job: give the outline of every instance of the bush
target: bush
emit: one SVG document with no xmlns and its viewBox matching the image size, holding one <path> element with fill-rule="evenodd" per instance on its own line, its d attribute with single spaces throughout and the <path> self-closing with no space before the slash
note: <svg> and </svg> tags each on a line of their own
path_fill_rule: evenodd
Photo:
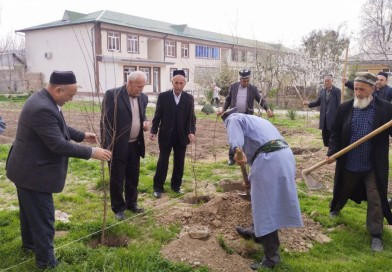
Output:
<svg viewBox="0 0 392 272">
<path fill-rule="evenodd" d="M 296 110 L 290 109 L 288 111 L 287 109 L 286 116 L 288 117 L 292 120 L 295 120 L 297 115 L 297 114 Z"/>
</svg>

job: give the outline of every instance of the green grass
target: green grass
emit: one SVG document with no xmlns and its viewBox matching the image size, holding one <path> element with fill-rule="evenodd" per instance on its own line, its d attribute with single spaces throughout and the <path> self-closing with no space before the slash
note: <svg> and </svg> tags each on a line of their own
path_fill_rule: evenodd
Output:
<svg viewBox="0 0 392 272">
<path fill-rule="evenodd" d="M 118 248 L 100 246 L 93 248 L 88 245 L 91 241 L 100 237 L 101 233 L 103 206 L 102 175 L 99 162 L 71 159 L 70 161 L 67 181 L 64 191 L 54 195 L 56 209 L 73 215 L 69 223 L 56 222 L 55 226 L 56 230 L 65 232 L 63 236 L 55 238 L 56 255 L 63 263 L 52 271 L 175 271 L 182 272 L 193 271 L 204 272 L 211 271 L 204 267 L 193 268 L 185 264 L 169 262 L 160 255 L 160 249 L 176 237 L 182 228 L 179 224 L 161 225 L 155 220 L 155 211 L 149 211 L 142 216 L 137 216 L 120 224 L 113 218 L 109 207 L 106 234 L 117 236 L 125 235 L 130 238 L 130 242 L 126 247 Z M 392 230 L 385 230 L 383 238 L 385 251 L 381 253 L 373 253 L 370 249 L 370 238 L 365 225 L 366 203 L 359 205 L 349 201 L 338 218 L 329 219 L 329 203 L 331 199 L 331 192 L 308 192 L 304 182 L 297 183 L 301 211 L 319 223 L 333 241 L 322 244 L 314 243 L 312 249 L 305 253 L 281 251 L 282 263 L 272 271 L 312 272 L 337 271 L 392 271 Z M 2 259 L 0 271 L 18 265 L 7 271 L 36 271 L 33 254 L 21 251 L 18 204 L 15 187 L 5 176 L 5 163 L 10 145 L 0 145 L 0 255 Z M 226 165 L 226 161 L 208 162 L 201 160 L 196 161 L 193 168 L 190 158 L 186 158 L 184 182 L 185 191 L 192 191 L 196 176 L 199 188 L 209 184 L 218 184 L 222 179 L 241 180 L 241 174 L 238 168 Z M 141 162 L 139 191 L 146 194 L 139 198 L 141 206 L 152 200 L 152 181 L 155 171 L 157 158 L 147 154 Z M 282 115 L 269 119 L 276 125 L 287 130 L 297 130 L 304 127 L 305 118 L 298 116 L 294 121 Z M 233 253 L 223 235 L 216 238 L 223 249 Z M 305 133 L 310 133 L 321 140 L 319 130 L 307 128 Z M 203 114 L 198 112 L 197 117 L 214 121 L 216 116 Z M 165 188 L 170 198 L 178 197 L 170 191 L 170 184 L 166 181 Z M 259 250 L 251 257 L 258 261 L 263 254 Z M 153 109 L 148 108 L 147 115 L 152 117 Z M 74 110 L 84 111 L 83 106 L 77 106 Z M 168 172 L 170 177 L 172 163 L 170 163 Z M 217 191 L 221 190 L 217 185 Z"/>
</svg>

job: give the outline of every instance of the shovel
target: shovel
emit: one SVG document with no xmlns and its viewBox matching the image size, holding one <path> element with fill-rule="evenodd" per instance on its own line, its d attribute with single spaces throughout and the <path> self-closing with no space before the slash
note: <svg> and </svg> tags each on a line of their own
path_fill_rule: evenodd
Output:
<svg viewBox="0 0 392 272">
<path fill-rule="evenodd" d="M 336 159 L 368 140 L 387 129 L 392 126 L 392 120 L 391 120 L 358 140 L 336 153 L 331 156 L 330 159 Z M 323 160 L 309 168 L 303 170 L 302 172 L 302 176 L 307 186 L 310 190 L 318 190 L 323 188 L 324 187 L 322 183 L 316 181 L 310 174 L 313 171 L 317 169 L 326 164 L 327 164 L 327 160 Z"/>
<path fill-rule="evenodd" d="M 245 164 L 240 165 L 240 166 L 243 178 L 243 181 L 247 191 L 243 192 L 238 191 L 238 195 L 246 199 L 250 199 L 250 194 L 249 190 L 250 186 L 250 182 L 249 182 Z M 236 150 L 236 158 L 240 161 L 244 160 L 243 159 L 243 154 L 242 149 L 241 149 L 237 147 Z"/>
</svg>

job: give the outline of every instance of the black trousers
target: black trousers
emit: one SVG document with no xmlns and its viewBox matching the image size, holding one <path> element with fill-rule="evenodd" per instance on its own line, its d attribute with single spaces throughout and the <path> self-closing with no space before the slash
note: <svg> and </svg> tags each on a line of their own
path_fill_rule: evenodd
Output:
<svg viewBox="0 0 392 272">
<path fill-rule="evenodd" d="M 336 196 L 338 201 L 336 204 L 335 210 L 338 211 L 342 209 L 359 183 L 361 182 L 365 183 L 366 188 L 367 200 L 368 204 L 367 209 L 367 214 L 366 225 L 368 230 L 371 235 L 376 236 L 381 236 L 383 232 L 383 223 L 384 217 L 382 209 L 381 200 L 376 184 L 376 179 L 374 171 L 362 172 L 354 172 L 345 170 L 343 174 L 344 183 L 342 187 L 337 189 Z"/>
<path fill-rule="evenodd" d="M 55 231 L 54 227 L 55 217 L 55 210 L 53 200 L 52 193 L 44 193 L 30 190 L 19 187 L 17 187 L 17 193 L 19 202 L 21 235 L 22 239 L 22 247 L 35 251 L 35 257 L 37 266 L 42 268 L 53 266 L 57 263 L 54 253 L 54 247 L 53 243 Z"/>
<path fill-rule="evenodd" d="M 327 129 L 326 124 L 324 124 L 324 128 L 322 130 L 322 135 L 323 143 L 325 147 L 328 147 L 329 143 L 330 134 L 330 130 Z"/>
<path fill-rule="evenodd" d="M 280 243 L 278 234 L 278 230 L 277 230 L 264 236 L 258 237 L 258 239 L 262 241 L 261 242 L 264 252 L 264 257 L 263 255 L 262 263 L 269 267 L 272 267 L 276 265 L 280 262 L 280 256 L 279 251 Z"/>
<path fill-rule="evenodd" d="M 114 213 L 122 212 L 137 204 L 138 192 L 137 188 L 139 182 L 140 160 L 140 151 L 138 142 L 128 143 L 126 158 L 113 157 L 112 161 L 109 162 L 110 176 L 110 186 L 111 208 Z"/>
<path fill-rule="evenodd" d="M 155 175 L 154 178 L 154 183 L 153 187 L 155 192 L 164 192 L 164 184 L 167 176 L 169 160 L 172 148 L 174 155 L 173 166 L 173 170 L 171 180 L 171 189 L 175 191 L 179 190 L 182 184 L 182 181 L 184 169 L 184 165 L 186 150 L 186 146 L 181 145 L 177 137 L 173 136 L 170 144 L 166 146 L 159 146 L 160 151 Z"/>
</svg>

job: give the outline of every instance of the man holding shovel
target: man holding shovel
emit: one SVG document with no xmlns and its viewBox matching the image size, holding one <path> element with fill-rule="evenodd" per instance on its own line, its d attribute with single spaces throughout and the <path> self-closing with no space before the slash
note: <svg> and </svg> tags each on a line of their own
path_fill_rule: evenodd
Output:
<svg viewBox="0 0 392 272">
<path fill-rule="evenodd" d="M 235 152 L 234 159 L 240 166 L 248 162 L 251 166 L 249 178 L 252 211 L 254 230 L 237 227 L 237 232 L 246 239 L 253 237 L 256 241 L 261 243 L 264 251 L 264 256 L 260 263 L 255 263 L 250 266 L 254 270 L 264 267 L 272 268 L 280 262 L 279 248 L 280 244 L 279 239 L 278 232 L 280 228 L 293 227 L 299 227 L 303 226 L 299 205 L 295 182 L 295 178 L 296 168 L 294 155 L 286 142 L 277 129 L 268 121 L 262 118 L 252 115 L 236 113 L 236 107 L 222 114 L 222 118 L 225 122 L 230 147 Z M 236 148 L 243 152 L 240 161 Z"/>
<path fill-rule="evenodd" d="M 337 159 L 335 174 L 333 197 L 330 210 L 330 217 L 336 217 L 349 199 L 359 203 L 364 200 L 368 201 L 366 226 L 372 237 L 371 245 L 372 251 L 383 251 L 382 235 L 383 231 L 383 219 L 386 218 L 389 224 L 392 224 L 392 214 L 388 204 L 387 196 L 388 184 L 388 168 L 389 138 L 392 134 L 392 129 L 388 128 L 382 131 L 374 137 L 353 149 Z M 378 78 L 374 75 L 367 72 L 356 73 L 354 84 L 354 99 L 346 102 L 339 106 L 335 123 L 332 129 L 327 156 L 327 162 L 331 163 L 335 160 L 329 157 L 368 134 L 379 127 L 392 120 L 392 104 L 371 94 Z"/>
</svg>

